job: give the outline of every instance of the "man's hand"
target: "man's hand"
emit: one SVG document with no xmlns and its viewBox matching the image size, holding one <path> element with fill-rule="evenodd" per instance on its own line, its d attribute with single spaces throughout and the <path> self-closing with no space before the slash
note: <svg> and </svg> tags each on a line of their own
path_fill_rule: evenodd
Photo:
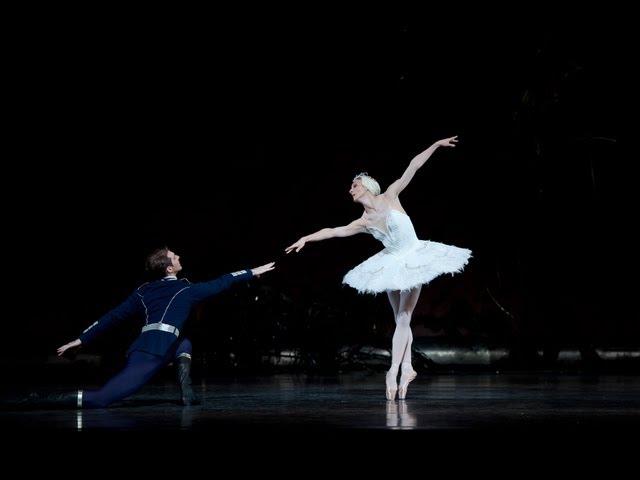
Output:
<svg viewBox="0 0 640 480">
<path fill-rule="evenodd" d="M 275 262 L 272 262 L 265 265 L 258 267 L 254 268 L 251 270 L 254 276 L 258 276 L 269 271 L 273 270 L 275 267 Z"/>
<path fill-rule="evenodd" d="M 81 344 L 81 339 L 77 339 L 64 345 L 58 348 L 57 351 L 58 356 L 60 356 L 64 354 L 64 352 L 70 348 L 74 348 L 80 346 Z"/>
</svg>

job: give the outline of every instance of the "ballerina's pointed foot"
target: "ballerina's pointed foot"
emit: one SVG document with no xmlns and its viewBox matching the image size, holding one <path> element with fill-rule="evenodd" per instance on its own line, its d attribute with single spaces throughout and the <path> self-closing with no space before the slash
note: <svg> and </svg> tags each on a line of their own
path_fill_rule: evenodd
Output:
<svg viewBox="0 0 640 480">
<path fill-rule="evenodd" d="M 394 372 L 390 370 L 386 375 L 386 399 L 391 401 L 395 400 L 396 392 L 397 394 L 398 388 L 396 382 L 397 370 Z"/>
<path fill-rule="evenodd" d="M 396 387 L 391 388 L 387 387 L 386 392 L 386 399 L 390 401 L 394 401 L 395 399 L 396 394 L 398 390 Z"/>
<path fill-rule="evenodd" d="M 401 376 L 400 383 L 398 390 L 398 397 L 402 400 L 406 398 L 406 395 L 409 384 L 412 381 L 416 378 L 417 374 L 413 369 L 405 373 L 403 372 Z"/>
</svg>

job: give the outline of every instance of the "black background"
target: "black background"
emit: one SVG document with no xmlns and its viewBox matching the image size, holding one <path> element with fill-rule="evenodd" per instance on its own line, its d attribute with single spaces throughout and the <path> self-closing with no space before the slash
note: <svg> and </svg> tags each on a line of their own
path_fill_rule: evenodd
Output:
<svg viewBox="0 0 640 480">
<path fill-rule="evenodd" d="M 5 316 L 11 340 L 2 355 L 46 357 L 119 302 L 144 280 L 144 255 L 165 244 L 181 256 L 185 275 L 194 282 L 276 260 L 277 271 L 208 302 L 198 313 L 196 344 L 201 352 L 246 348 L 260 351 L 301 345 L 319 353 L 349 343 L 388 344 L 392 325 L 385 297 L 363 297 L 339 284 L 345 272 L 381 248 L 373 238 L 362 236 L 310 245 L 294 258 L 283 256 L 283 249 L 301 236 L 326 226 L 344 225 L 361 214 L 348 195 L 351 178 L 363 169 L 379 180 L 383 188 L 402 174 L 412 157 L 440 138 L 459 134 L 459 147 L 436 152 L 401 197 L 420 237 L 473 249 L 474 257 L 464 275 L 440 279 L 424 290 L 413 320 L 417 336 L 441 334 L 453 341 L 481 341 L 515 345 L 562 345 L 637 346 L 640 332 L 632 310 L 633 241 L 634 193 L 631 160 L 621 153 L 621 133 L 628 123 L 630 87 L 627 33 L 616 10 L 582 17 L 554 12 L 464 12 L 453 6 L 441 12 L 377 12 L 227 11 L 33 11 L 21 16 L 10 41 L 7 97 L 11 104 L 5 172 L 5 232 L 10 315 Z M 111 338 L 96 347 L 101 353 L 127 345 Z M 137 331 L 130 325 L 116 333 L 128 339 Z"/>
</svg>

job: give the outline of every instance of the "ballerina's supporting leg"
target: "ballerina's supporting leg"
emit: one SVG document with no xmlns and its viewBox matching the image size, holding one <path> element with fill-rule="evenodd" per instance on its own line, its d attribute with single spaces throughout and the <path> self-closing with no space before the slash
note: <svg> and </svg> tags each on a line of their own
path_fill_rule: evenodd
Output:
<svg viewBox="0 0 640 480">
<path fill-rule="evenodd" d="M 400 293 L 399 309 L 396 322 L 396 332 L 394 335 L 394 343 L 393 348 L 398 350 L 397 356 L 397 360 L 401 365 L 401 376 L 398 391 L 399 399 L 404 399 L 410 382 L 415 379 L 416 375 L 411 363 L 411 354 L 413 338 L 410 323 L 413 312 L 417 304 L 421 290 L 421 285 L 409 291 Z M 396 333 L 398 336 L 397 343 L 396 342 Z"/>
<path fill-rule="evenodd" d="M 400 365 L 401 358 L 396 351 L 395 347 L 396 343 L 396 338 L 397 326 L 394 334 L 394 339 L 392 342 L 392 361 L 391 366 L 386 375 L 386 394 L 387 400 L 394 400 L 397 390 L 397 377 Z M 397 323 L 397 319 L 400 301 L 400 291 L 387 291 L 389 301 L 393 311 L 394 319 Z"/>
<path fill-rule="evenodd" d="M 402 365 L 401 387 L 402 397 L 403 399 L 409 382 L 414 379 L 416 374 L 411 365 L 411 347 L 413 338 L 410 325 L 411 317 L 417 303 L 421 289 L 420 286 L 408 292 L 388 291 L 388 296 L 394 315 L 396 326 L 392 341 L 392 364 L 386 376 L 386 395 L 388 400 L 393 400 L 398 389 L 397 380 L 397 376 L 401 363 Z"/>
</svg>

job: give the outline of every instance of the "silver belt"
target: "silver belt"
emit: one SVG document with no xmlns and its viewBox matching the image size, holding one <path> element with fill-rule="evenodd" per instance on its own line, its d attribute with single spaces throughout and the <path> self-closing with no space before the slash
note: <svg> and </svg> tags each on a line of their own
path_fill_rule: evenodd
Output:
<svg viewBox="0 0 640 480">
<path fill-rule="evenodd" d="M 166 332 L 173 334 L 177 337 L 179 336 L 179 329 L 174 326 L 162 323 L 154 323 L 146 325 L 142 328 L 142 332 L 153 330 L 158 330 Z"/>
</svg>

